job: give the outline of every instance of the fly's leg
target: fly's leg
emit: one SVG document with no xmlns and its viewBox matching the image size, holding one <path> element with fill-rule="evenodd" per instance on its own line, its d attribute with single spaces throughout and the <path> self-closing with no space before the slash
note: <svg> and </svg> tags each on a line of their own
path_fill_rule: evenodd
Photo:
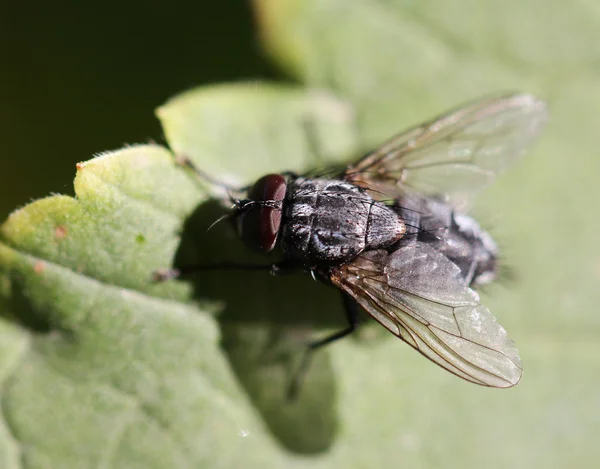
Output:
<svg viewBox="0 0 600 469">
<path fill-rule="evenodd" d="M 209 183 L 216 186 L 220 187 L 228 193 L 237 192 L 245 190 L 247 188 L 240 188 L 232 186 L 216 179 L 211 176 L 199 168 L 187 157 L 183 155 L 178 155 L 175 160 L 177 164 L 190 170 L 200 179 Z"/>
<path fill-rule="evenodd" d="M 234 203 L 245 193 L 252 187 L 250 185 L 241 187 L 238 187 L 225 183 L 214 178 L 199 168 L 187 157 L 183 155 L 178 155 L 175 160 L 177 164 L 192 171 L 200 181 L 206 182 L 211 185 L 218 187 L 224 192 L 227 193 L 228 202 Z"/>
<path fill-rule="evenodd" d="M 322 339 L 312 342 L 308 344 L 302 359 L 298 368 L 294 374 L 288 390 L 288 399 L 293 400 L 297 397 L 301 382 L 306 374 L 308 370 L 313 354 L 317 349 L 334 342 L 347 336 L 356 330 L 359 322 L 358 309 L 357 303 L 347 295 L 343 293 L 343 302 L 346 315 L 348 322 L 348 326 L 342 330 L 336 332 Z"/>
<path fill-rule="evenodd" d="M 152 278 L 153 282 L 160 282 L 185 277 L 202 272 L 218 270 L 228 270 L 269 271 L 273 275 L 278 275 L 297 270 L 298 266 L 288 263 L 283 262 L 278 264 L 249 264 L 227 263 L 200 264 L 196 265 L 189 265 L 176 268 L 159 269 L 153 273 Z"/>
</svg>

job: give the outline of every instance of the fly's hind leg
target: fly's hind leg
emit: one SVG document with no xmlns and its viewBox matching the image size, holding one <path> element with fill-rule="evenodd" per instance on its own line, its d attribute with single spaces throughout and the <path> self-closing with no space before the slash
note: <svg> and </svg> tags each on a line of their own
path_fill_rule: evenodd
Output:
<svg viewBox="0 0 600 469">
<path fill-rule="evenodd" d="M 344 307 L 348 323 L 347 327 L 328 336 L 322 339 L 312 342 L 308 344 L 298 368 L 292 378 L 288 391 L 288 397 L 291 401 L 297 397 L 301 383 L 308 370 L 313 354 L 317 349 L 334 342 L 347 336 L 356 330 L 359 322 L 358 309 L 357 303 L 347 295 L 343 294 L 343 299 Z"/>
</svg>

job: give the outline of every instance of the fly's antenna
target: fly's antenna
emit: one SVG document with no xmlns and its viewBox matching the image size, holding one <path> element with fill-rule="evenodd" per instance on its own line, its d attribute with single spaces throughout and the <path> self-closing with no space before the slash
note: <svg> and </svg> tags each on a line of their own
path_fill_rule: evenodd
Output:
<svg viewBox="0 0 600 469">
<path fill-rule="evenodd" d="M 224 220 L 233 218 L 238 216 L 248 207 L 253 205 L 256 203 L 255 201 L 238 199 L 234 197 L 231 191 L 228 191 L 228 196 L 232 204 L 229 212 L 223 215 L 218 218 L 208 227 L 207 232 L 211 230 L 217 224 Z"/>
</svg>

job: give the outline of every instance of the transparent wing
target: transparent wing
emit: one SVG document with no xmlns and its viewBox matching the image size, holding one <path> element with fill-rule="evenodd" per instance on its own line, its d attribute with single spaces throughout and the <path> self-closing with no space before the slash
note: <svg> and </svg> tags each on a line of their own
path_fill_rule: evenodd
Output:
<svg viewBox="0 0 600 469">
<path fill-rule="evenodd" d="M 423 243 L 413 243 L 389 254 L 383 250 L 366 252 L 347 264 L 333 271 L 331 278 L 332 282 L 356 300 L 368 313 L 389 330 L 429 359 L 459 377 L 480 385 L 503 388 L 510 387 L 518 383 L 522 375 L 521 363 L 515 346 L 487 308 L 480 303 L 478 294 L 466 286 L 458 267 L 433 248 Z"/>
<path fill-rule="evenodd" d="M 532 96 L 524 94 L 515 94 L 479 100 L 450 112 L 398 135 L 347 168 L 344 178 L 370 189 L 376 197 L 381 194 L 380 198 L 398 198 L 412 191 L 427 195 L 441 196 L 456 208 L 465 210 L 476 194 L 494 180 L 496 176 L 516 160 L 536 137 L 547 118 L 546 105 Z"/>
</svg>

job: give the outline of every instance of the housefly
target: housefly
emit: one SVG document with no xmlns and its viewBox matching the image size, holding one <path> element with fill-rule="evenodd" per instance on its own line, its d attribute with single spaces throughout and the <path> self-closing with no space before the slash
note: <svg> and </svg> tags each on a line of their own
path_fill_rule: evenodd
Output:
<svg viewBox="0 0 600 469">
<path fill-rule="evenodd" d="M 264 253 L 279 252 L 282 261 L 270 267 L 273 271 L 298 267 L 342 291 L 348 320 L 347 328 L 308 345 L 303 368 L 314 350 L 351 333 L 358 324 L 358 305 L 393 334 L 439 366 L 468 381 L 485 386 L 504 388 L 516 385 L 522 376 L 521 362 L 514 344 L 481 301 L 474 288 L 496 279 L 498 248 L 492 238 L 467 213 L 475 196 L 516 160 L 537 136 L 547 117 L 545 104 L 528 94 L 514 94 L 477 100 L 399 134 L 334 176 L 310 177 L 290 173 L 265 175 L 253 184 L 241 198 L 232 197 L 233 207 L 230 215 L 236 222 L 241 239 L 251 249 Z M 159 275 L 163 279 L 179 272 L 172 271 Z"/>
</svg>

